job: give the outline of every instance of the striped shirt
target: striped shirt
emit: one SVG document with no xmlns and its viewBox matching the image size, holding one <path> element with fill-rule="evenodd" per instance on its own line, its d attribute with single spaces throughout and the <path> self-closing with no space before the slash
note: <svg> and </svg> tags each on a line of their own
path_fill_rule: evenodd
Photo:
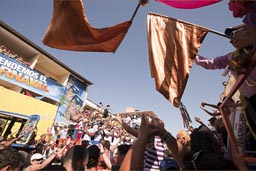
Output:
<svg viewBox="0 0 256 171">
<path fill-rule="evenodd" d="M 164 146 L 160 138 L 156 136 L 155 135 L 154 142 L 154 147 L 150 148 L 146 148 L 144 156 L 144 171 L 147 171 L 160 170 L 161 161 L 164 159 L 164 155 L 165 151 Z"/>
</svg>

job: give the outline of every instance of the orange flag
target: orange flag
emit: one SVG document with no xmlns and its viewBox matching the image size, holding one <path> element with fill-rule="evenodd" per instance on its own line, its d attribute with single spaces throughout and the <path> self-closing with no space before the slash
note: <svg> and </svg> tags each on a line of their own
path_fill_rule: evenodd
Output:
<svg viewBox="0 0 256 171">
<path fill-rule="evenodd" d="M 121 23 L 111 27 L 101 28 L 97 28 L 91 27 L 86 16 L 82 0 L 75 0 L 73 1 L 69 0 L 54 0 L 54 4 L 53 15 L 50 23 L 42 40 L 45 45 L 55 48 L 64 50 L 79 51 L 104 52 L 115 52 L 118 47 L 125 36 L 132 22 L 128 21 Z"/>
<path fill-rule="evenodd" d="M 175 19 L 163 16 L 157 14 L 149 13 L 147 17 L 147 25 L 148 43 L 149 57 L 151 73 L 151 77 L 155 79 L 156 89 L 167 99 L 176 107 L 179 107 L 181 98 L 183 94 L 189 75 L 192 65 L 200 47 L 202 42 L 209 31 L 205 28 L 204 28 Z"/>
</svg>

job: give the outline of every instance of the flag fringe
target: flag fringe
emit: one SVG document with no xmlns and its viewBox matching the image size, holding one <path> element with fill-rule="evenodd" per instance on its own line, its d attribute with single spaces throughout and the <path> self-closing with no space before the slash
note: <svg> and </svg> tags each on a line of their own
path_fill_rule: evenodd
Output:
<svg viewBox="0 0 256 171">
<path fill-rule="evenodd" d="M 187 111 L 186 107 L 185 106 L 181 101 L 179 107 L 182 117 L 183 121 L 183 125 L 185 128 L 189 128 L 190 124 L 191 122 L 192 124 L 192 121 L 190 117 L 188 112 Z"/>
</svg>

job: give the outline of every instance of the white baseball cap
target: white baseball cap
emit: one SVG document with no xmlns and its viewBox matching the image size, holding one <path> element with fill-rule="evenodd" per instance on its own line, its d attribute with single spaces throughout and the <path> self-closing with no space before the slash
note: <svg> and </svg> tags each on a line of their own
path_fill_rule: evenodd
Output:
<svg viewBox="0 0 256 171">
<path fill-rule="evenodd" d="M 36 160 L 39 159 L 43 159 L 43 155 L 39 153 L 36 153 L 32 155 L 30 159 L 30 161 Z"/>
</svg>

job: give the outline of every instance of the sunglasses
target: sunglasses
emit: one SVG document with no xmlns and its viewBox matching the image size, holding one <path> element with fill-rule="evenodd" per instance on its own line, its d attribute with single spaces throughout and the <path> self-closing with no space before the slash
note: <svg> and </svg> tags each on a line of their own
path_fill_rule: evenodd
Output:
<svg viewBox="0 0 256 171">
<path fill-rule="evenodd" d="M 42 161 L 44 159 L 42 158 L 38 159 L 34 159 L 33 161 Z"/>
</svg>

